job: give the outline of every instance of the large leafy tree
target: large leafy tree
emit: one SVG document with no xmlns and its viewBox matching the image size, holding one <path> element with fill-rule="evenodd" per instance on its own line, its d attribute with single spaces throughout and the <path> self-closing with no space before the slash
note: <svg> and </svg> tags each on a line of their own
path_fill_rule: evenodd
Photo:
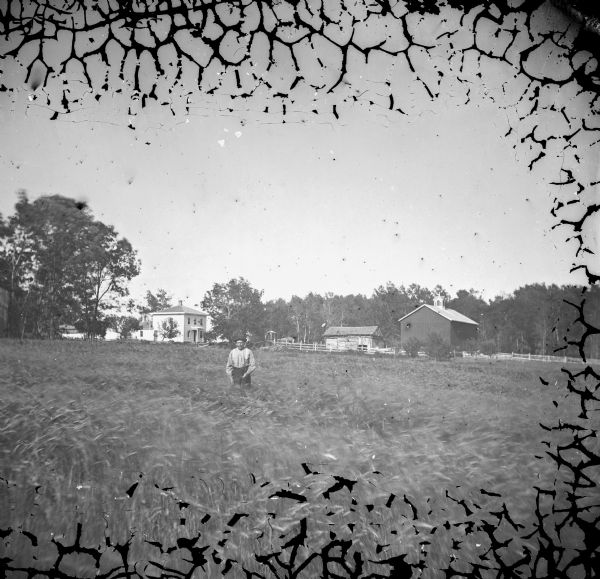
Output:
<svg viewBox="0 0 600 579">
<path fill-rule="evenodd" d="M 77 306 L 74 295 L 74 279 L 77 275 L 74 257 L 78 251 L 80 231 L 93 221 L 91 214 L 85 205 L 79 205 L 72 199 L 57 195 L 40 197 L 31 203 L 25 192 L 21 190 L 11 221 L 11 237 L 8 242 L 9 258 L 16 266 L 16 284 L 11 288 L 20 292 L 22 329 L 29 328 L 30 333 L 54 337 L 61 322 L 74 323 L 77 318 Z"/>
<path fill-rule="evenodd" d="M 73 256 L 74 282 L 74 295 L 80 307 L 83 320 L 88 334 L 99 333 L 98 322 L 103 309 L 110 309 L 111 301 L 107 298 L 123 297 L 128 294 L 127 283 L 139 273 L 139 264 L 135 252 L 127 239 L 119 238 L 113 227 L 95 221 L 78 231 L 78 248 Z"/>
<path fill-rule="evenodd" d="M 89 208 L 73 199 L 59 195 L 41 196 L 31 203 L 25 192 L 21 191 L 12 216 L 4 230 L 0 247 L 0 258 L 3 265 L 2 276 L 11 293 L 11 333 L 55 337 L 61 323 L 77 324 L 90 334 L 102 331 L 101 319 L 112 306 L 115 298 L 127 295 L 127 282 L 139 273 L 139 263 L 131 244 L 125 239 L 119 238 L 114 228 L 95 220 Z"/>
<path fill-rule="evenodd" d="M 211 316 L 213 332 L 217 335 L 232 340 L 239 335 L 250 335 L 262 339 L 265 329 L 265 307 L 262 301 L 263 292 L 252 287 L 250 283 L 242 277 L 223 283 L 215 283 L 210 291 L 206 292 L 201 304 L 203 309 Z"/>
</svg>

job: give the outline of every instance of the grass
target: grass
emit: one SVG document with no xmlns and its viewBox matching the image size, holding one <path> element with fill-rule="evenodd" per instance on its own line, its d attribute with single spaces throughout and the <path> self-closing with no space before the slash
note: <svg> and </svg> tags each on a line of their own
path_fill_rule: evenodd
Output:
<svg viewBox="0 0 600 579">
<path fill-rule="evenodd" d="M 201 576 L 221 576 L 228 564 L 231 576 L 244 576 L 242 568 L 275 577 L 276 561 L 259 562 L 254 555 L 284 548 L 304 517 L 309 525 L 305 545 L 296 553 L 297 561 L 323 549 L 333 537 L 347 539 L 371 559 L 403 554 L 411 565 L 425 561 L 425 576 L 442 576 L 437 570 L 474 561 L 489 547 L 490 538 L 480 531 L 469 532 L 469 523 L 501 510 L 504 502 L 513 520 L 529 528 L 535 521 L 535 486 L 553 486 L 557 470 L 545 454 L 544 442 L 551 435 L 538 425 L 576 417 L 577 409 L 565 395 L 564 381 L 559 365 L 504 361 L 459 360 L 435 363 L 428 360 L 257 350 L 258 369 L 247 397 L 229 388 L 224 372 L 226 350 L 167 344 L 3 341 L 0 345 L 0 361 L 6 370 L 0 378 L 0 507 L 0 529 L 11 529 L 4 546 L 14 568 L 35 565 L 45 570 L 53 566 L 63 545 L 74 543 L 81 522 L 79 544 L 94 547 L 99 554 L 66 553 L 59 568 L 77 576 L 94 576 L 96 566 L 108 576 L 123 563 L 122 545 L 129 544 L 128 562 L 138 562 L 141 576 L 159 576 L 161 567 L 185 570 L 191 549 L 166 549 L 182 538 L 198 537 L 207 550 L 195 554 L 207 558 Z M 523 545 L 515 543 L 506 560 L 521 557 Z M 305 568 L 308 576 L 320 576 L 316 561 Z M 282 489 L 308 498 L 304 502 L 279 493 Z"/>
</svg>

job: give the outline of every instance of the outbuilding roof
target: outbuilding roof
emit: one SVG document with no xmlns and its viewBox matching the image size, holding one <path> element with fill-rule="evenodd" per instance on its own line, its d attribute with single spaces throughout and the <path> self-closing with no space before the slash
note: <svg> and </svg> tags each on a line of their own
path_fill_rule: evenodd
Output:
<svg viewBox="0 0 600 579">
<path fill-rule="evenodd" d="M 197 310 L 187 306 L 181 305 L 177 305 L 157 312 L 153 312 L 152 315 L 182 314 L 200 315 L 207 316 L 208 314 L 204 312 Z"/>
<path fill-rule="evenodd" d="M 423 308 L 428 308 L 436 313 L 449 320 L 453 322 L 457 322 L 469 324 L 478 326 L 479 324 L 466 316 L 452 309 L 442 308 L 427 304 L 423 304 L 408 314 L 404 316 L 397 321 L 401 322 Z"/>
<path fill-rule="evenodd" d="M 75 326 L 66 324 L 63 324 L 59 325 L 59 331 L 66 332 L 77 332 L 77 330 Z"/>
<path fill-rule="evenodd" d="M 345 327 L 332 327 L 327 328 L 323 335 L 325 337 L 355 336 L 371 336 L 380 334 L 378 326 L 369 326 L 353 327 L 349 326 Z"/>
</svg>

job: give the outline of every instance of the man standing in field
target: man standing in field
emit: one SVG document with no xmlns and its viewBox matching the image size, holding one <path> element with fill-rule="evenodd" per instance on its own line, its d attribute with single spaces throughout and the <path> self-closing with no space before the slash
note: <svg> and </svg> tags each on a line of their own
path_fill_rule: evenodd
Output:
<svg viewBox="0 0 600 579">
<path fill-rule="evenodd" d="M 232 386 L 239 385 L 242 390 L 246 387 L 251 387 L 251 374 L 255 371 L 256 367 L 254 356 L 252 352 L 246 345 L 246 340 L 239 338 L 236 341 L 236 347 L 229 354 L 226 367 L 226 372 Z"/>
</svg>

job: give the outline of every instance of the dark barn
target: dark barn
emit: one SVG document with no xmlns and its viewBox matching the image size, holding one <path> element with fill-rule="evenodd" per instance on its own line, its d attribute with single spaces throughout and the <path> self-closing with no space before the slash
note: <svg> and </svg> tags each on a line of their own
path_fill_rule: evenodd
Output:
<svg viewBox="0 0 600 579">
<path fill-rule="evenodd" d="M 452 347 L 459 347 L 468 340 L 477 338 L 478 332 L 478 323 L 454 310 L 445 308 L 442 300 L 436 300 L 435 305 L 424 304 L 403 317 L 399 321 L 401 328 L 401 347 L 411 338 L 416 338 L 422 342 L 426 342 L 430 334 L 437 334 Z"/>
</svg>

